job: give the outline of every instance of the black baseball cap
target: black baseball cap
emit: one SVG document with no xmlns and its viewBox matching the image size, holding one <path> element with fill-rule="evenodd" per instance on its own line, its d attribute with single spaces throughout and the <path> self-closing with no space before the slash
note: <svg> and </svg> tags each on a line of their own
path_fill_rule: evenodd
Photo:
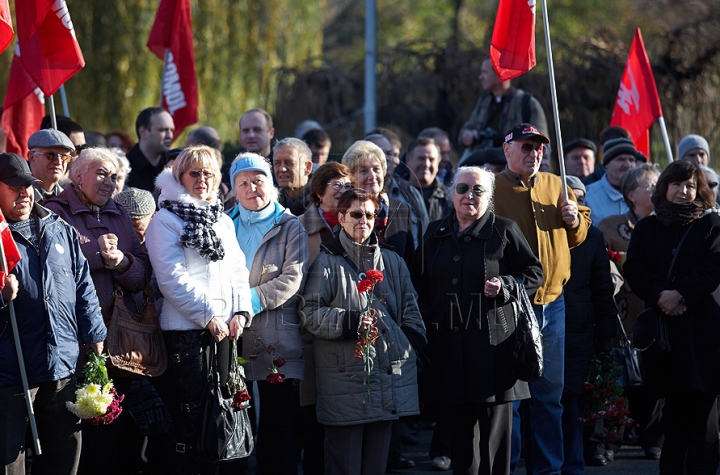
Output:
<svg viewBox="0 0 720 475">
<path fill-rule="evenodd" d="M 14 153 L 2 153 L 0 156 L 0 181 L 11 187 L 24 186 L 40 181 L 32 175 L 27 162 L 23 157 Z"/>
<path fill-rule="evenodd" d="M 539 131 L 534 125 L 527 123 L 522 123 L 514 126 L 505 136 L 505 144 L 517 140 L 528 139 L 526 138 L 537 137 L 541 143 L 548 144 L 550 143 L 550 139 Z"/>
</svg>

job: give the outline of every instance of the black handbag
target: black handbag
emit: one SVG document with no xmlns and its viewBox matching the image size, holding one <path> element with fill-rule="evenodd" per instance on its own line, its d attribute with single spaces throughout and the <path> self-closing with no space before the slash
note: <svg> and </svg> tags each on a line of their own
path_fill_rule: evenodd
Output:
<svg viewBox="0 0 720 475">
<path fill-rule="evenodd" d="M 516 278 L 516 300 L 512 304 L 516 329 L 516 339 L 513 351 L 513 373 L 519 380 L 529 382 L 541 379 L 544 370 L 542 336 L 532 305 L 521 280 Z"/>
<path fill-rule="evenodd" d="M 232 408 L 233 396 L 225 397 L 220 380 L 217 356 L 217 344 L 213 341 L 210 352 L 209 363 L 210 368 L 208 378 L 202 428 L 198 445 L 201 459 L 209 463 L 218 463 L 229 462 L 248 457 L 254 448 L 253 436 L 247 411 L 247 407 L 243 409 Z"/>
<path fill-rule="evenodd" d="M 620 348 L 613 348 L 612 353 L 623 368 L 623 374 L 619 384 L 624 388 L 641 386 L 643 382 L 639 359 L 638 350 L 632 345 L 624 328 L 621 318 L 618 313 L 617 317 L 619 322 L 621 332 L 620 343 Z"/>
<path fill-rule="evenodd" d="M 639 351 L 645 353 L 650 357 L 665 355 L 669 353 L 671 348 L 668 331 L 667 322 L 667 316 L 661 313 L 657 307 L 654 305 L 645 309 L 638 316 L 633 331 L 633 346 Z M 677 246 L 673 251 L 673 257 L 667 273 L 667 281 L 671 283 L 672 271 L 681 247 L 685 239 L 694 225 L 695 221 L 693 221 L 683 235 Z"/>
</svg>

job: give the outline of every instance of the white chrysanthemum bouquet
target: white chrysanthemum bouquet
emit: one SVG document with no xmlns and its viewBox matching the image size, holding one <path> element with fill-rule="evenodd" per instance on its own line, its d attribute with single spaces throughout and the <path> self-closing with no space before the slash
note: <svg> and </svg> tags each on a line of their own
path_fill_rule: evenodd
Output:
<svg viewBox="0 0 720 475">
<path fill-rule="evenodd" d="M 66 402 L 67 408 L 79 418 L 89 420 L 95 425 L 112 423 L 122 412 L 120 405 L 125 395 L 118 395 L 112 382 L 109 378 L 105 364 L 106 355 L 98 355 L 91 351 L 83 370 L 85 377 L 85 383 L 76 389 L 76 403 Z"/>
</svg>

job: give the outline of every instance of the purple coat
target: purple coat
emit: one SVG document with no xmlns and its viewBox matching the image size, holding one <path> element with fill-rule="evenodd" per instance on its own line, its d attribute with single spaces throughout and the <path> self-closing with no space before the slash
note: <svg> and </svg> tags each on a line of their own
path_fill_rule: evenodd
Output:
<svg viewBox="0 0 720 475">
<path fill-rule="evenodd" d="M 44 205 L 59 215 L 73 227 L 78 234 L 82 251 L 88 262 L 91 276 L 95 286 L 104 317 L 107 321 L 112 306 L 114 282 L 118 283 L 124 290 L 126 304 L 130 310 L 134 308 L 132 294 L 144 290 L 146 278 L 150 276 L 151 266 L 147 253 L 142 247 L 133 229 L 131 220 L 126 210 L 110 199 L 97 216 L 86 205 L 81 202 L 73 186 L 69 186 L 60 194 L 46 201 Z M 132 264 L 122 275 L 118 271 L 105 269 L 99 250 L 98 237 L 113 232 L 118 238 L 118 249 L 124 252 Z"/>
</svg>

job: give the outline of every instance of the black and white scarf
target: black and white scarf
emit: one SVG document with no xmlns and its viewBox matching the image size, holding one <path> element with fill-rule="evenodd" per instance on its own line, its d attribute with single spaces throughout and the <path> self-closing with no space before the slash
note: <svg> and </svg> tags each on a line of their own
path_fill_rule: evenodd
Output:
<svg viewBox="0 0 720 475">
<path fill-rule="evenodd" d="M 224 258 L 225 252 L 221 241 L 216 234 L 212 226 L 223 215 L 223 204 L 218 200 L 209 206 L 200 208 L 193 204 L 167 200 L 160 202 L 160 207 L 168 210 L 182 219 L 184 223 L 184 232 L 180 239 L 183 246 L 196 249 L 201 256 L 212 261 L 218 261 Z"/>
</svg>

